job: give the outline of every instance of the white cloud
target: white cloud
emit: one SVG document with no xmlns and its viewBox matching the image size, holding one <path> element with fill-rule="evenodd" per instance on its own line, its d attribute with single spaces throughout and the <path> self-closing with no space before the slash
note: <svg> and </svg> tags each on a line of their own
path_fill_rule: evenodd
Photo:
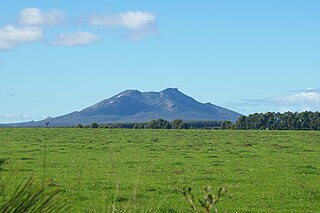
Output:
<svg viewBox="0 0 320 213">
<path fill-rule="evenodd" d="M 118 27 L 126 28 L 129 32 L 127 38 L 134 40 L 142 39 L 147 35 L 157 34 L 158 30 L 156 24 L 156 16 L 152 13 L 140 11 L 128 11 L 128 12 L 111 15 L 95 15 L 91 17 L 90 21 L 91 25 L 95 26 Z"/>
<path fill-rule="evenodd" d="M 224 104 L 225 106 L 244 114 L 251 114 L 257 112 L 265 112 L 272 111 L 277 112 L 296 111 L 300 112 L 305 111 L 320 111 L 320 89 L 312 89 L 308 89 L 303 91 L 299 90 L 294 94 L 286 96 L 280 97 L 275 97 L 260 99 L 249 99 L 238 102 L 229 102 Z"/>
<path fill-rule="evenodd" d="M 30 7 L 22 10 L 19 15 L 20 26 L 19 27 L 9 24 L 0 28 L 0 50 L 9 50 L 23 44 L 35 42 L 42 40 L 44 37 L 43 26 L 52 26 L 61 23 L 65 20 L 66 16 L 64 12 L 60 10 L 55 10 L 43 11 L 35 7 Z M 150 12 L 138 11 L 130 11 L 111 15 L 105 14 L 95 15 L 90 18 L 90 26 L 99 26 L 110 27 L 119 29 L 126 39 L 133 40 L 140 40 L 149 35 L 153 35 L 158 34 L 158 29 L 156 23 L 156 16 Z M 65 46 L 75 46 L 86 45 L 97 41 L 101 39 L 100 36 L 86 32 L 78 31 L 80 32 L 61 34 L 59 35 L 50 43 L 54 45 Z"/>
<path fill-rule="evenodd" d="M 65 14 L 63 11 L 59 10 L 51 10 L 48 12 L 44 12 L 37 8 L 26 8 L 20 12 L 20 24 L 27 26 L 36 26 L 53 25 L 58 24 L 64 21 L 65 19 Z"/>
<path fill-rule="evenodd" d="M 0 119 L 3 120 L 18 120 L 29 119 L 33 118 L 31 116 L 16 114 L 0 114 Z"/>
<path fill-rule="evenodd" d="M 96 35 L 86 32 L 78 31 L 80 32 L 65 34 L 59 35 L 52 43 L 53 45 L 64 46 L 78 46 L 85 45 L 96 42 L 96 41 L 100 40 L 100 37 Z"/>
<path fill-rule="evenodd" d="M 17 114 L 0 114 L 0 123 L 6 123 L 21 122 L 35 120 L 40 120 L 46 118 L 42 116 L 33 116 Z"/>
<path fill-rule="evenodd" d="M 317 89 L 312 88 L 308 88 L 306 92 L 315 92 L 320 93 L 320 88 L 315 88 Z"/>
<path fill-rule="evenodd" d="M 292 95 L 291 96 L 274 98 L 266 99 L 270 102 L 272 102 L 282 104 L 304 105 L 315 105 L 320 106 L 320 93 L 316 92 L 313 92 L 309 90 L 308 91 Z"/>
<path fill-rule="evenodd" d="M 19 45 L 21 44 L 35 42 L 40 40 L 43 39 L 43 33 L 41 28 L 37 27 L 16 27 L 11 25 L 7 25 L 2 28 L 0 28 L 0 50 L 6 50 L 14 48 Z"/>
<path fill-rule="evenodd" d="M 92 25 L 111 26 L 120 26 L 125 27 L 132 30 L 138 30 L 143 29 L 155 23 L 155 16 L 152 14 L 147 12 L 137 11 L 131 11 L 124 13 L 120 13 L 116 15 L 97 15 L 92 17 L 91 19 L 91 23 Z"/>
</svg>

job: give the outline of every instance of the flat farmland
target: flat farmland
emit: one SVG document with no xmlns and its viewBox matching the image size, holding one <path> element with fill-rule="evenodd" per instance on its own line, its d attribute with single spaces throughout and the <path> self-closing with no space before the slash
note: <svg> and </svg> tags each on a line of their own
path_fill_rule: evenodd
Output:
<svg viewBox="0 0 320 213">
<path fill-rule="evenodd" d="M 218 212 L 320 212 L 320 131 L 262 131 L 178 130 L 135 130 L 113 129 L 47 128 L 0 128 L 0 158 L 5 162 L 0 171 L 1 182 L 5 184 L 5 192 L 0 201 L 4 202 L 19 184 L 33 175 L 37 180 L 52 181 L 52 187 L 61 189 L 61 196 L 65 197 L 69 203 L 71 212 L 110 212 L 113 206 L 121 210 L 144 212 L 186 212 L 189 208 L 182 191 L 184 187 L 191 187 L 196 198 L 202 199 L 204 187 L 211 186 L 215 193 L 222 186 L 226 191 L 217 205 Z"/>
</svg>

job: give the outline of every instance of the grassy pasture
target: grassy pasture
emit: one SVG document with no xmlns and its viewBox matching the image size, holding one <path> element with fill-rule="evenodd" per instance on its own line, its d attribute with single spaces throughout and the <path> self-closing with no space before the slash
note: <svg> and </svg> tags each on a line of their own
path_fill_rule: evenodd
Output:
<svg viewBox="0 0 320 213">
<path fill-rule="evenodd" d="M 11 194 L 22 180 L 26 180 L 32 175 L 41 180 L 52 180 L 52 187 L 60 187 L 63 196 L 67 198 L 71 206 L 71 212 L 97 212 L 110 211 L 114 202 L 118 209 L 165 212 L 186 212 L 188 206 L 181 192 L 184 187 L 190 186 L 198 198 L 203 198 L 203 188 L 210 185 L 216 191 L 221 187 L 225 187 L 227 192 L 217 206 L 219 212 L 269 212 L 320 212 L 320 131 L 216 131 L 194 130 L 132 130 L 45 128 L 8 129 L 2 128 L 0 132 L 0 160 L 5 158 L 5 163 L 0 169 L 0 182 L 5 185 L 5 195 L 0 196 L 0 204 L 6 199 L 6 195 Z"/>
</svg>

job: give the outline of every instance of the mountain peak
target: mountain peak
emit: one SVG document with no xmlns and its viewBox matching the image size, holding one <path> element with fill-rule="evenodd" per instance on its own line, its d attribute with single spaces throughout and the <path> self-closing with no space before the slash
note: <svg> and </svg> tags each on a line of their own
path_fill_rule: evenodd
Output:
<svg viewBox="0 0 320 213">
<path fill-rule="evenodd" d="M 82 111 L 86 115 L 104 117 L 102 116 L 107 116 L 118 121 L 132 121 L 136 122 L 145 121 L 158 118 L 163 118 L 168 120 L 172 120 L 178 118 L 186 120 L 228 120 L 235 121 L 240 116 L 238 113 L 213 105 L 209 103 L 205 104 L 201 103 L 179 91 L 178 88 L 168 88 L 158 92 L 141 92 L 137 90 L 127 90 L 94 105 Z"/>
<path fill-rule="evenodd" d="M 165 89 L 162 91 L 160 92 L 181 92 L 177 89 L 179 88 L 168 88 L 166 89 Z"/>
<path fill-rule="evenodd" d="M 79 123 L 85 124 L 89 124 L 94 122 L 99 123 L 132 122 L 146 122 L 153 119 L 162 118 L 168 120 L 180 119 L 187 120 L 228 120 L 235 122 L 241 114 L 209 103 L 201 103 L 183 93 L 176 88 L 168 88 L 158 92 L 141 92 L 138 90 L 127 90 L 84 109 L 78 112 L 70 113 L 66 115 L 50 119 L 50 126 L 60 126 L 75 125 Z M 38 125 L 43 125 L 43 121 L 33 123 L 29 124 L 34 126 Z"/>
<path fill-rule="evenodd" d="M 123 92 L 122 91 L 119 95 L 118 93 L 118 96 L 122 95 L 129 96 L 134 95 L 138 95 L 142 93 L 138 90 L 134 90 L 130 89 L 131 90 L 127 90 Z"/>
<path fill-rule="evenodd" d="M 183 96 L 185 95 L 176 88 L 168 88 L 166 89 L 161 91 L 160 94 L 161 97 L 171 97 L 171 98 L 179 96 Z"/>
</svg>

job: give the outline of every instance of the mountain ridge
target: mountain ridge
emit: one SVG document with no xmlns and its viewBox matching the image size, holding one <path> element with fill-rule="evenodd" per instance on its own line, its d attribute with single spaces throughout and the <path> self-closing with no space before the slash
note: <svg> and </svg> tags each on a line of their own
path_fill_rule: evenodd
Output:
<svg viewBox="0 0 320 213">
<path fill-rule="evenodd" d="M 81 110 L 72 112 L 65 115 L 34 122 L 29 122 L 17 124 L 12 124 L 18 126 L 43 126 L 45 122 L 49 122 L 51 126 L 73 126 L 79 124 L 90 124 L 94 122 L 99 123 L 132 122 L 146 122 L 153 119 L 163 118 L 170 121 L 175 119 L 190 120 L 228 120 L 234 123 L 241 114 L 219 106 L 209 103 L 201 103 L 179 91 L 177 88 L 168 88 L 159 92 L 141 92 L 138 90 L 126 90 Z"/>
</svg>

